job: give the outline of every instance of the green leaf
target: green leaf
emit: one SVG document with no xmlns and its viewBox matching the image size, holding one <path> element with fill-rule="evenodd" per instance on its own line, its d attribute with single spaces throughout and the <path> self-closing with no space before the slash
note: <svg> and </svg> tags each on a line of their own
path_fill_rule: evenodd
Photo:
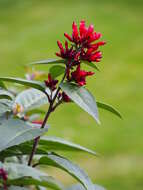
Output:
<svg viewBox="0 0 143 190">
<path fill-rule="evenodd" d="M 0 90 L 0 99 L 6 99 L 13 100 L 14 97 L 13 94 L 12 94 L 9 92 L 5 90 L 1 89 Z"/>
<path fill-rule="evenodd" d="M 10 108 L 12 108 L 13 102 L 13 101 L 6 99 L 0 99 L 0 104 L 2 104 Z"/>
<path fill-rule="evenodd" d="M 98 71 L 100 71 L 96 65 L 94 63 L 86 61 L 82 61 L 83 63 L 97 70 Z"/>
<path fill-rule="evenodd" d="M 39 90 L 32 88 L 28 89 L 27 89 L 23 91 L 17 95 L 14 102 L 14 107 L 17 104 L 21 106 L 23 108 L 22 111 L 22 112 L 26 112 L 34 109 L 44 105 L 48 103 L 48 99 L 45 93 L 44 93 Z M 47 89 L 46 92 L 48 93 Z"/>
<path fill-rule="evenodd" d="M 61 169 L 65 171 L 75 178 L 76 179 L 88 190 L 94 190 L 94 187 L 90 179 L 86 173 L 80 168 L 75 164 L 74 164 L 65 158 L 53 153 L 52 153 L 47 156 L 41 157 L 39 161 L 39 164 L 46 165 L 48 165 L 56 167 Z"/>
<path fill-rule="evenodd" d="M 40 138 L 39 145 L 35 154 L 38 155 L 47 155 L 48 153 L 48 151 L 71 151 L 86 152 L 93 155 L 97 155 L 96 152 L 79 145 L 65 140 L 61 138 L 53 137 L 48 137 L 44 136 Z M 31 142 L 26 142 L 17 146 L 11 147 L 5 150 L 0 153 L 0 160 L 5 158 L 8 157 L 22 155 L 29 155 L 31 152 L 32 147 L 33 143 L 33 141 L 29 141 Z"/>
<path fill-rule="evenodd" d="M 5 149 L 22 143 L 33 139 L 37 137 L 42 135 L 48 129 L 40 129 L 32 127 L 25 122 L 19 119 L 10 118 L 10 119 L 7 120 L 7 119 L 0 120 L 0 151 L 4 150 Z"/>
<path fill-rule="evenodd" d="M 121 114 L 114 108 L 111 106 L 107 104 L 101 102 L 97 102 L 97 106 L 100 108 L 104 109 L 114 114 L 120 118 L 122 118 Z"/>
<path fill-rule="evenodd" d="M 39 186 L 48 188 L 56 190 L 62 190 L 64 189 L 62 185 L 56 180 L 52 177 L 48 176 L 40 176 L 40 179 L 35 179 L 31 177 L 25 177 L 12 180 L 10 180 L 7 182 L 8 184 L 17 185 L 21 186 L 22 185 L 26 186 L 29 185 Z"/>
<path fill-rule="evenodd" d="M 9 184 L 18 186 L 23 185 L 38 185 L 42 186 L 47 187 L 58 190 L 62 190 L 63 188 L 63 186 L 57 181 L 53 178 L 48 176 L 46 173 L 42 172 L 35 168 L 30 167 L 26 165 L 20 164 L 11 163 L 7 163 L 3 164 L 1 162 L 2 167 L 7 171 L 8 175 L 8 179 L 7 183 Z"/>
<path fill-rule="evenodd" d="M 0 120 L 2 116 L 3 117 L 5 118 L 7 116 L 3 115 L 8 112 L 11 112 L 12 110 L 13 101 L 6 99 L 0 99 Z"/>
<path fill-rule="evenodd" d="M 1 152 L 0 153 L 0 160 L 2 160 L 9 157 L 18 156 L 29 155 L 31 152 L 33 145 L 33 140 L 32 142 L 28 142 L 15 146 L 10 147 L 6 149 Z M 47 151 L 39 147 L 37 147 L 35 154 L 36 155 L 47 155 L 48 153 Z"/>
<path fill-rule="evenodd" d="M 76 185 L 72 185 L 71 187 L 66 188 L 66 190 L 85 190 L 85 188 L 80 184 L 74 184 Z M 94 190 L 104 190 L 106 189 L 101 186 L 94 184 Z"/>
<path fill-rule="evenodd" d="M 48 59 L 46 60 L 36 61 L 32 63 L 32 65 L 35 64 L 33 65 L 37 64 L 35 65 L 39 64 L 40 65 L 45 64 L 43 65 L 52 64 L 57 64 L 61 63 L 64 64 L 65 62 L 65 60 L 61 59 L 60 60 L 56 59 Z"/>
<path fill-rule="evenodd" d="M 0 81 L 2 81 L 16 83 L 30 87 L 35 88 L 39 90 L 44 92 L 45 94 L 45 89 L 46 87 L 44 83 L 38 81 L 28 80 L 20 78 L 6 77 L 0 77 Z"/>
<path fill-rule="evenodd" d="M 7 101 L 3 99 L 1 100 L 0 101 L 0 115 L 1 117 L 4 113 L 9 112 L 12 110 L 12 104 L 8 104 L 10 105 L 3 103 Z"/>
<path fill-rule="evenodd" d="M 96 120 L 99 125 L 100 123 L 98 113 L 98 111 L 95 99 L 90 92 L 83 87 L 80 87 L 75 84 L 70 83 L 66 82 L 67 83 L 61 83 L 60 86 L 63 91 L 78 105 L 84 110 L 88 113 Z"/>
<path fill-rule="evenodd" d="M 61 138 L 55 137 L 44 136 L 43 138 L 42 136 L 39 142 L 39 147 L 48 151 L 59 151 L 57 150 L 62 151 L 80 151 L 89 153 L 93 155 L 96 155 L 96 152 L 91 150 L 79 145 L 68 141 Z"/>
<path fill-rule="evenodd" d="M 59 65 L 56 65 L 52 66 L 49 70 L 50 75 L 51 74 L 53 78 L 56 78 L 65 72 L 65 67 Z"/>
</svg>

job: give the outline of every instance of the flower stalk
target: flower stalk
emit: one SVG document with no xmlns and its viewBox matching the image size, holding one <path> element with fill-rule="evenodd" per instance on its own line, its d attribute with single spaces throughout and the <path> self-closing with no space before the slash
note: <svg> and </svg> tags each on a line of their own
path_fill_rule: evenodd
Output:
<svg viewBox="0 0 143 190">
<path fill-rule="evenodd" d="M 50 104 L 48 110 L 46 114 L 43 122 L 41 126 L 41 128 L 42 130 L 45 126 L 52 111 L 53 112 L 56 108 L 57 106 L 61 104 L 60 103 L 58 104 L 58 103 L 53 107 L 55 101 L 57 97 L 60 90 L 60 86 L 59 86 L 53 98 L 50 102 Z M 32 149 L 30 156 L 29 155 L 28 166 L 29 166 L 31 165 L 33 158 L 36 152 L 37 147 L 40 139 L 40 135 L 39 137 L 35 138 Z M 65 73 L 61 81 L 61 83 L 63 82 L 66 76 L 66 71 L 65 69 Z M 49 101 L 49 96 L 47 93 L 47 95 Z M 62 101 L 58 101 L 60 102 Z"/>
</svg>

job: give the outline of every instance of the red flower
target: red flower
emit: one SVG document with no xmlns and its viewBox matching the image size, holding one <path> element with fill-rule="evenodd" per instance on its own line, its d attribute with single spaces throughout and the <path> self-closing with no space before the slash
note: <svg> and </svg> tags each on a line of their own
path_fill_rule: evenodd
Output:
<svg viewBox="0 0 143 190">
<path fill-rule="evenodd" d="M 58 80 L 57 80 L 52 79 L 52 77 L 50 73 L 48 75 L 48 80 L 45 80 L 45 83 L 47 87 L 49 87 L 53 92 L 56 88 L 56 84 L 58 83 Z"/>
<path fill-rule="evenodd" d="M 70 36 L 66 33 L 64 34 L 67 39 L 72 42 L 76 44 L 76 47 L 78 51 L 78 59 L 82 60 L 86 60 L 90 62 L 93 61 L 99 62 L 102 57 L 100 51 L 97 51 L 99 47 L 105 44 L 105 42 L 104 41 L 96 42 L 95 44 L 95 41 L 99 40 L 99 39 L 101 36 L 101 34 L 94 31 L 94 29 L 93 25 L 91 25 L 88 27 L 85 26 L 85 21 L 81 21 L 80 23 L 79 32 L 78 31 L 77 26 L 75 22 L 73 22 L 72 29 L 73 29 L 72 36 Z"/>
<path fill-rule="evenodd" d="M 95 62 L 93 61 L 99 62 L 100 61 L 102 57 L 102 53 L 100 51 L 96 51 L 92 48 L 89 49 L 85 52 L 82 53 L 81 59 L 84 60 L 88 61 L 89 62 Z"/>
<path fill-rule="evenodd" d="M 3 182 L 3 184 L 4 190 L 7 190 L 7 187 L 6 182 L 8 178 L 8 175 L 6 171 L 2 168 L 0 168 L 0 178 L 2 178 Z"/>
<path fill-rule="evenodd" d="M 62 100 L 65 102 L 71 102 L 71 101 L 68 95 L 64 92 L 62 92 Z"/>
<path fill-rule="evenodd" d="M 0 168 L 0 178 L 4 179 L 2 180 L 7 180 L 8 176 L 7 172 L 2 168 Z"/>
<path fill-rule="evenodd" d="M 65 41 L 65 46 L 64 48 L 60 41 L 57 42 L 60 49 L 60 52 L 56 53 L 57 56 L 61 57 L 66 60 L 66 78 L 69 82 L 71 81 L 75 81 L 78 85 L 82 86 L 86 84 L 86 77 L 94 74 L 93 72 L 89 72 L 82 70 L 80 70 L 80 65 L 83 59 L 89 62 L 98 62 L 102 59 L 102 54 L 100 50 L 99 52 L 99 47 L 104 45 L 106 43 L 103 41 L 98 41 L 101 37 L 101 33 L 98 33 L 94 31 L 94 27 L 93 25 L 89 25 L 89 27 L 86 27 L 85 22 L 86 21 L 82 21 L 81 20 L 80 25 L 78 30 L 77 24 L 73 21 L 72 28 L 72 34 L 71 36 L 66 33 L 64 33 L 65 37 L 72 43 L 70 47 L 69 46 L 67 41 Z M 74 70 L 75 66 L 77 66 L 76 70 Z"/>
<path fill-rule="evenodd" d="M 86 84 L 86 77 L 89 76 L 93 75 L 95 73 L 93 72 L 87 72 L 83 70 L 80 70 L 80 65 L 78 65 L 76 70 L 75 71 L 71 73 L 71 80 L 73 80 L 77 83 L 78 83 L 79 86 L 82 86 Z"/>
<path fill-rule="evenodd" d="M 69 49 L 68 44 L 68 43 L 69 42 L 65 41 L 65 49 L 63 46 L 61 42 L 59 41 L 57 41 L 58 47 L 60 48 L 60 52 L 57 52 L 56 55 L 63 58 L 64 59 L 66 59 L 69 66 L 71 63 L 71 66 L 75 65 L 79 63 L 79 59 L 80 53 L 78 52 L 75 51 L 77 50 L 73 50 L 73 46 L 72 45 Z"/>
<path fill-rule="evenodd" d="M 70 41 L 85 48 L 87 48 L 91 47 L 93 42 L 97 40 L 101 37 L 101 33 L 98 33 L 94 31 L 94 27 L 93 25 L 89 25 L 89 27 L 87 27 L 85 26 L 85 22 L 83 19 L 80 23 L 79 31 L 78 33 L 77 25 L 74 21 L 72 27 L 73 30 L 72 35 L 73 36 L 70 36 L 66 33 L 64 33 L 65 37 Z"/>
</svg>

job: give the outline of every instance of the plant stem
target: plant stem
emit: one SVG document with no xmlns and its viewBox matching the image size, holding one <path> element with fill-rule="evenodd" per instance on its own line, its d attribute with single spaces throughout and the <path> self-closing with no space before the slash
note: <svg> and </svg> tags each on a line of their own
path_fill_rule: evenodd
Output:
<svg viewBox="0 0 143 190">
<path fill-rule="evenodd" d="M 46 114 L 43 122 L 41 128 L 42 130 L 44 128 L 48 119 L 50 115 L 53 110 L 52 107 L 53 109 L 53 105 L 60 90 L 60 86 L 59 86 L 51 102 L 50 103 L 49 108 Z M 28 166 L 32 165 L 31 164 L 36 151 L 40 138 L 40 136 L 36 138 L 35 138 L 32 149 L 28 162 Z M 63 77 L 60 83 L 62 83 L 64 80 L 66 76 L 66 69 Z M 47 97 L 50 97 L 48 95 L 47 93 Z"/>
<path fill-rule="evenodd" d="M 38 136 L 38 137 L 34 139 L 34 142 L 31 153 L 29 158 L 28 165 L 29 167 L 31 165 L 33 158 L 35 154 L 38 143 L 40 139 L 40 136 Z M 47 113 L 46 114 L 46 115 L 42 124 L 41 129 L 44 128 L 50 114 L 52 109 L 52 102 L 51 102 Z"/>
</svg>

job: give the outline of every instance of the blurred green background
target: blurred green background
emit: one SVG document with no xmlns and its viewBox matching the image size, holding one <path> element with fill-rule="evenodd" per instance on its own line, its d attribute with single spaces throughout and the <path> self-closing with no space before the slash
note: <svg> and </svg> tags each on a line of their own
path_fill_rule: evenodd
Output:
<svg viewBox="0 0 143 190">
<path fill-rule="evenodd" d="M 87 24 L 94 23 L 95 29 L 103 34 L 103 39 L 107 41 L 107 45 L 102 48 L 104 54 L 101 63 L 98 63 L 101 72 L 97 72 L 94 79 L 88 79 L 88 87 L 98 100 L 114 105 L 122 114 L 123 120 L 118 119 L 117 117 L 105 111 L 100 111 L 101 126 L 97 125 L 94 120 L 78 107 L 74 104 L 70 104 L 62 106 L 57 110 L 57 114 L 52 115 L 49 122 L 51 126 L 49 131 L 49 135 L 54 135 L 68 139 L 86 146 L 95 150 L 102 155 L 96 158 L 88 155 L 80 154 L 80 155 L 68 153 L 68 156 L 85 168 L 95 183 L 101 184 L 110 190 L 143 190 L 143 125 L 143 90 L 142 86 L 143 80 L 143 50 L 142 46 L 143 38 L 143 0 L 120 0 L 116 1 L 106 0 L 102 0 L 98 1 L 94 0 L 75 0 L 69 1 L 51 0 L 0 0 L 0 76 L 24 76 L 24 65 L 32 61 L 37 60 L 50 58 L 55 56 L 54 52 L 58 50 L 56 43 L 57 39 L 64 41 L 63 32 L 71 33 L 71 27 L 73 20 L 78 22 L 82 19 L 86 20 Z M 48 172 L 54 174 L 57 178 L 62 180 L 66 184 L 70 184 L 74 182 L 68 175 L 49 169 Z"/>
</svg>

